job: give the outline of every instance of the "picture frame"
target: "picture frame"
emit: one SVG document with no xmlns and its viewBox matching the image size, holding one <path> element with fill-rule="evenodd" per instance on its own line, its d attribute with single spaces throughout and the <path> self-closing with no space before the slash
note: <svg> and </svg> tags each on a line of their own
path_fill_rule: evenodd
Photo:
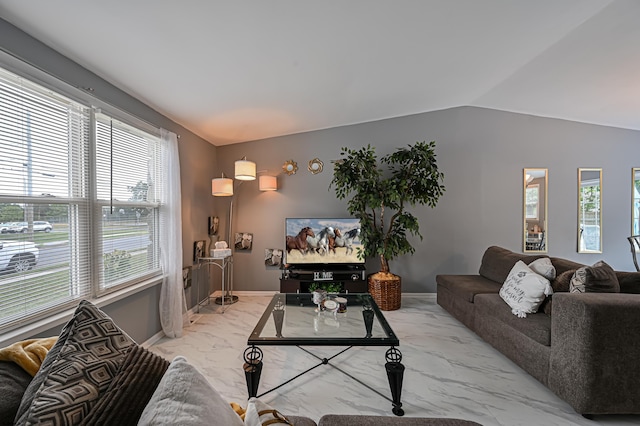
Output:
<svg viewBox="0 0 640 426">
<path fill-rule="evenodd" d="M 237 251 L 249 251 L 252 249 L 253 237 L 253 233 L 240 232 L 235 233 L 234 246 Z"/>
<path fill-rule="evenodd" d="M 282 265 L 283 251 L 282 249 L 274 248 L 266 248 L 265 251 L 265 266 L 272 267 L 279 267 Z"/>
<path fill-rule="evenodd" d="M 193 258 L 194 262 L 197 262 L 199 258 L 204 257 L 205 253 L 206 241 L 204 240 L 199 240 L 194 242 L 194 256 Z"/>
<path fill-rule="evenodd" d="M 185 289 L 191 287 L 192 283 L 192 268 L 191 266 L 187 266 L 182 269 L 183 287 Z"/>
<path fill-rule="evenodd" d="M 208 235 L 216 235 L 218 234 L 219 224 L 219 217 L 215 216 L 209 216 L 208 219 Z"/>
</svg>

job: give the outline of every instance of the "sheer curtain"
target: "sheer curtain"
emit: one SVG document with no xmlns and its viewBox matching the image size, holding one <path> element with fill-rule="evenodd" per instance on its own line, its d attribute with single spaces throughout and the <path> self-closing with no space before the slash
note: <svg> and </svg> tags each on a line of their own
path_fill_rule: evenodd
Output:
<svg viewBox="0 0 640 426">
<path fill-rule="evenodd" d="M 183 288 L 182 271 L 182 236 L 180 170 L 177 138 L 176 134 L 161 128 L 162 152 L 162 162 L 166 167 L 162 184 L 164 188 L 160 211 L 160 224 L 164 232 L 160 232 L 160 259 L 163 275 L 159 309 L 162 328 L 166 336 L 173 338 L 180 337 L 183 329 L 189 322 Z"/>
</svg>

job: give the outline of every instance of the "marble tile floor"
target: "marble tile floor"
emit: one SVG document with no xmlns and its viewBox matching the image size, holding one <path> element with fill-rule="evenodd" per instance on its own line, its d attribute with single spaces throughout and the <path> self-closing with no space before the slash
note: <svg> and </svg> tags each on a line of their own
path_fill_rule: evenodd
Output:
<svg viewBox="0 0 640 426">
<path fill-rule="evenodd" d="M 403 296 L 401 310 L 383 312 L 399 339 L 405 371 L 402 395 L 403 408 L 407 417 L 451 417 L 472 420 L 486 426 L 545 425 L 640 425 L 640 416 L 598 416 L 593 420 L 586 420 L 544 386 L 486 343 L 437 305 L 435 294 Z M 163 338 L 150 347 L 151 351 L 170 360 L 179 355 L 184 356 L 201 371 L 226 400 L 246 405 L 247 391 L 242 365 L 247 339 L 271 298 L 271 295 L 241 295 L 239 302 L 231 306 L 221 315 L 219 305 L 212 304 L 202 307 L 193 324 L 177 339 Z M 263 401 L 286 414 L 307 416 L 317 421 L 324 414 L 363 414 L 393 416 L 390 402 L 330 366 L 322 365 L 292 382 L 262 397 Z M 259 393 L 272 388 L 316 364 L 316 360 L 299 348 L 263 346 L 264 366 L 260 383 Z M 354 347 L 332 361 L 384 395 L 390 395 L 384 364 L 385 347 Z M 341 349 L 334 347 L 311 347 L 315 354 L 330 357 Z"/>
</svg>

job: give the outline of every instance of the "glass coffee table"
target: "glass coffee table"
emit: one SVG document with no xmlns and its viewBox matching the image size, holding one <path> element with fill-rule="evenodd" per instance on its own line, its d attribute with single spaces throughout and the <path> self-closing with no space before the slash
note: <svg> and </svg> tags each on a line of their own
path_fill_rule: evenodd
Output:
<svg viewBox="0 0 640 426">
<path fill-rule="evenodd" d="M 404 370 L 401 353 L 397 348 L 400 342 L 370 294 L 341 294 L 336 297 L 329 297 L 323 304 L 315 304 L 311 293 L 279 293 L 274 295 L 247 341 L 248 348 L 244 352 L 244 367 L 249 397 L 260 397 L 287 384 L 321 365 L 329 365 L 350 377 L 391 402 L 393 406 L 392 411 L 395 415 L 401 416 L 405 413 L 402 408 L 401 393 Z M 287 346 L 296 346 L 319 360 L 319 363 L 275 387 L 258 395 L 259 382 L 263 364 L 263 353 L 259 347 L 264 345 Z M 385 346 L 390 347 L 385 354 L 385 366 L 392 398 L 384 395 L 337 366 L 330 363 L 332 359 L 354 346 Z M 302 346 L 344 346 L 345 348 L 329 358 L 321 358 Z"/>
</svg>

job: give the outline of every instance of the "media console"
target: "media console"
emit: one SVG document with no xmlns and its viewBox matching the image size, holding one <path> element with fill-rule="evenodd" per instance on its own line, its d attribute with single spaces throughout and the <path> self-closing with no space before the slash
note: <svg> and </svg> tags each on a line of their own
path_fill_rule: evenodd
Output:
<svg viewBox="0 0 640 426">
<path fill-rule="evenodd" d="M 282 275 L 280 279 L 280 293 L 305 293 L 309 292 L 309 286 L 313 283 L 325 283 L 340 284 L 342 293 L 368 293 L 368 287 L 365 268 L 362 264 L 329 265 L 317 264 L 309 264 L 307 265 L 285 265 L 282 270 Z"/>
</svg>

